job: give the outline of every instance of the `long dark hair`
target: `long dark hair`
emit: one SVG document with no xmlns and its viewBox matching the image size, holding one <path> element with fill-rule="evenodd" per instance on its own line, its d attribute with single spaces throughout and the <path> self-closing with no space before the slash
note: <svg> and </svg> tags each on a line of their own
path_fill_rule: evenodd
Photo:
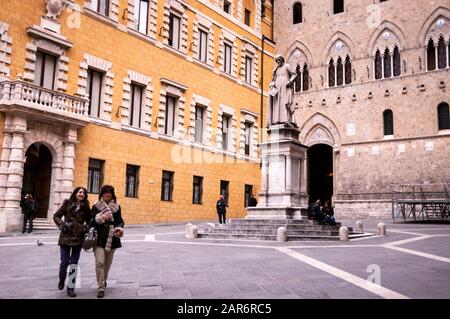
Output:
<svg viewBox="0 0 450 319">
<path fill-rule="evenodd" d="M 101 200 L 104 194 L 107 193 L 111 193 L 112 195 L 112 199 L 117 202 L 117 199 L 115 194 L 114 187 L 110 185 L 104 185 L 101 189 L 99 196 L 99 200 Z"/>
<path fill-rule="evenodd" d="M 85 204 L 89 205 L 88 197 L 88 193 L 86 188 L 82 187 L 76 187 L 72 193 L 70 197 L 70 200 L 74 203 L 78 202 L 77 201 L 77 197 L 76 196 L 80 189 L 82 189 L 84 192 L 85 196 L 83 200 L 82 199 L 81 204 Z"/>
</svg>

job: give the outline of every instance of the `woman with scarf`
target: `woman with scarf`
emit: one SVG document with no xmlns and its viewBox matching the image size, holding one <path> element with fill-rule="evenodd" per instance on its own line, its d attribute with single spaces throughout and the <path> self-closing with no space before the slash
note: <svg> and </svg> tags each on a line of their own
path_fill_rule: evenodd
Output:
<svg viewBox="0 0 450 319">
<path fill-rule="evenodd" d="M 120 239 L 123 235 L 124 222 L 121 216 L 121 209 L 116 197 L 113 186 L 108 185 L 104 185 L 101 190 L 98 201 L 93 205 L 91 213 L 92 215 L 90 226 L 96 228 L 97 232 L 97 242 L 94 251 L 96 266 L 96 274 L 98 287 L 97 298 L 103 298 L 105 294 L 106 282 L 113 258 L 114 253 L 116 249 L 121 247 L 121 243 Z"/>
<path fill-rule="evenodd" d="M 78 264 L 82 247 L 83 239 L 85 233 L 91 217 L 87 191 L 84 187 L 76 187 L 69 199 L 64 200 L 62 205 L 53 216 L 54 221 L 61 231 L 58 243 L 60 247 L 60 264 L 58 289 L 63 291 L 67 272 L 67 267 L 70 266 L 69 274 L 75 273 L 75 280 L 72 278 L 67 284 L 67 294 L 71 297 L 76 297 L 74 290 Z"/>
</svg>

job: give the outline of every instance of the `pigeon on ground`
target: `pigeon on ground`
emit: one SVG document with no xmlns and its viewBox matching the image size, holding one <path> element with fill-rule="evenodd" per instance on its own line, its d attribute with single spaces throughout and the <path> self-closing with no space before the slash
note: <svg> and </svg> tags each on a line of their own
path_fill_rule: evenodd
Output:
<svg viewBox="0 0 450 319">
<path fill-rule="evenodd" d="M 45 244 L 43 243 L 41 243 L 38 239 L 37 242 L 37 246 L 41 246 Z"/>
</svg>

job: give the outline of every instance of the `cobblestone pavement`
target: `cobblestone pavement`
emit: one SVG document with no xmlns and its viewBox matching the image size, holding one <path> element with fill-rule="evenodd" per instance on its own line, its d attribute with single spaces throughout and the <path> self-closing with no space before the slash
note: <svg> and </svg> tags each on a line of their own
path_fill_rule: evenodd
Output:
<svg viewBox="0 0 450 319">
<path fill-rule="evenodd" d="M 394 224 L 390 221 L 384 221 L 387 225 L 387 235 L 382 237 L 375 236 L 344 242 L 293 242 L 283 243 L 259 241 L 236 241 L 199 239 L 189 240 L 184 237 L 184 224 L 132 226 L 127 226 L 123 246 L 115 254 L 105 298 L 216 299 L 220 298 L 243 299 L 358 298 L 450 298 L 450 225 L 434 224 Z M 37 231 L 31 234 L 10 233 L 0 237 L 0 298 L 69 298 L 64 291 L 57 290 L 59 260 L 58 231 Z M 79 286 L 76 290 L 79 298 L 96 298 L 94 255 L 83 251 L 80 259 Z M 378 220 L 365 220 L 364 231 L 375 233 Z M 205 222 L 194 223 L 201 229 L 207 226 Z M 347 220 L 342 225 L 353 226 L 355 221 Z M 45 245 L 37 245 L 38 240 Z"/>
</svg>

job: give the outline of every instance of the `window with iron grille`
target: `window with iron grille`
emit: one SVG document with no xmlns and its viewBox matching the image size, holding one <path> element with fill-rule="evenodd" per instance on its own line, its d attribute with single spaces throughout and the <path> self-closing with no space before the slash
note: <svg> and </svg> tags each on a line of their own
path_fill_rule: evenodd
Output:
<svg viewBox="0 0 450 319">
<path fill-rule="evenodd" d="M 138 198 L 139 174 L 139 170 L 140 168 L 139 166 L 131 165 L 127 164 L 126 169 L 126 192 L 125 196 L 128 197 Z"/>
<path fill-rule="evenodd" d="M 105 161 L 91 158 L 89 158 L 88 175 L 87 189 L 88 193 L 94 193 L 99 194 L 100 192 L 101 187 L 103 183 L 103 175 L 104 165 Z"/>
<path fill-rule="evenodd" d="M 221 180 L 220 183 L 220 194 L 224 196 L 224 200 L 225 200 L 227 206 L 228 206 L 229 192 L 229 181 Z"/>
<path fill-rule="evenodd" d="M 439 130 L 445 130 L 450 129 L 450 123 L 449 108 L 449 104 L 445 103 L 441 103 L 438 107 L 438 124 Z"/>
<path fill-rule="evenodd" d="M 173 199 L 173 194 L 174 180 L 173 182 L 174 176 L 174 172 L 167 171 L 163 171 L 162 177 L 162 181 L 161 200 L 164 201 L 172 201 Z"/>
<path fill-rule="evenodd" d="M 194 176 L 193 179 L 193 204 L 202 204 L 202 200 L 203 184 L 203 177 L 198 176 Z"/>
<path fill-rule="evenodd" d="M 389 136 L 394 134 L 393 116 L 393 112 L 390 110 L 386 110 L 383 112 L 384 128 L 384 134 L 385 136 Z"/>
</svg>

